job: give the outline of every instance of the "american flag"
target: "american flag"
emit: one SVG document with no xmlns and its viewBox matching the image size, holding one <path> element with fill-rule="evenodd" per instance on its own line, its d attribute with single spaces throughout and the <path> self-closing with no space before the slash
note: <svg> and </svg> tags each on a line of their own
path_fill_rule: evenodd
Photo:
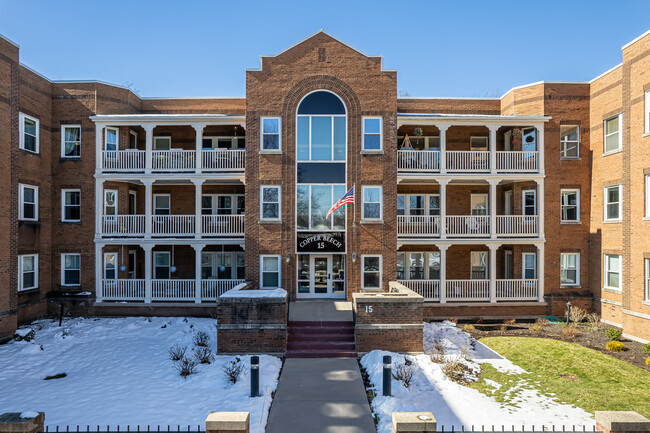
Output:
<svg viewBox="0 0 650 433">
<path fill-rule="evenodd" d="M 350 190 L 341 197 L 332 207 L 328 212 L 326 216 L 327 220 L 331 214 L 341 207 L 348 204 L 354 204 L 354 185 Z"/>
</svg>

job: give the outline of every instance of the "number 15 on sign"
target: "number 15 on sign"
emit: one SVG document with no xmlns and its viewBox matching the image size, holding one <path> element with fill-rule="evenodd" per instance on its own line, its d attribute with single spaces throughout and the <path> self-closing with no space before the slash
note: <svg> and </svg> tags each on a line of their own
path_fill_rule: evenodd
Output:
<svg viewBox="0 0 650 433">
<path fill-rule="evenodd" d="M 373 308 L 372 305 L 366 305 L 365 308 L 365 312 L 367 313 L 371 313 L 373 312 Z"/>
</svg>

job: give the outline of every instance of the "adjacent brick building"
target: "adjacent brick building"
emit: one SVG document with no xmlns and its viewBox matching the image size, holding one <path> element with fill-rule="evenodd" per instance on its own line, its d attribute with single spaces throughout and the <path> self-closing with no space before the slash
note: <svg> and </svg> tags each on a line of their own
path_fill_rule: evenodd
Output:
<svg viewBox="0 0 650 433">
<path fill-rule="evenodd" d="M 247 70 L 245 98 L 143 98 L 126 88 L 99 82 L 59 82 L 49 80 L 19 63 L 19 46 L 0 37 L 0 152 L 5 156 L 0 191 L 2 196 L 0 274 L 0 338 L 11 336 L 17 324 L 49 313 L 63 298 L 77 310 L 100 314 L 209 314 L 219 294 L 246 280 L 258 288 L 286 288 L 291 300 L 310 298 L 351 298 L 354 292 L 384 289 L 397 280 L 424 296 L 423 317 L 535 317 L 550 314 L 563 315 L 568 302 L 601 312 L 604 321 L 621 326 L 627 335 L 650 341 L 650 244 L 644 245 L 650 219 L 646 141 L 650 139 L 650 33 L 623 47 L 623 63 L 588 83 L 542 82 L 514 88 L 498 99 L 397 97 L 397 72 L 383 69 L 381 57 L 367 56 L 321 31 L 275 56 L 262 57 L 259 70 Z M 353 186 L 356 204 L 326 215 L 331 206 Z"/>
</svg>

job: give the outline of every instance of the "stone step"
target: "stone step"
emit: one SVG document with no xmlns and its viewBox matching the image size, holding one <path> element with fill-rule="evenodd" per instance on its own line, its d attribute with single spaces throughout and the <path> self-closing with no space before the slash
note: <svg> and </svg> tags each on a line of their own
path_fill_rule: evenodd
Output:
<svg viewBox="0 0 650 433">
<path fill-rule="evenodd" d="M 341 358 L 346 357 L 350 358 L 357 357 L 357 353 L 354 351 L 321 350 L 287 350 L 286 357 L 289 358 Z"/>
<path fill-rule="evenodd" d="M 289 327 L 346 327 L 350 327 L 354 328 L 354 321 L 289 321 L 288 324 Z"/>
<path fill-rule="evenodd" d="M 300 350 L 320 351 L 324 350 L 347 351 L 355 351 L 355 345 L 354 341 L 295 341 L 289 340 L 287 347 L 287 351 Z"/>
</svg>

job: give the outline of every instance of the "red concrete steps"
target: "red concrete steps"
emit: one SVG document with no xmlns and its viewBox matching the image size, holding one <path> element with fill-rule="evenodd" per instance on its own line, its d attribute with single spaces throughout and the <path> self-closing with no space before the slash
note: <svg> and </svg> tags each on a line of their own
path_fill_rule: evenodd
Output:
<svg viewBox="0 0 650 433">
<path fill-rule="evenodd" d="M 289 321 L 288 328 L 287 358 L 322 358 L 345 357 L 356 357 L 354 329 L 354 321 Z"/>
</svg>

